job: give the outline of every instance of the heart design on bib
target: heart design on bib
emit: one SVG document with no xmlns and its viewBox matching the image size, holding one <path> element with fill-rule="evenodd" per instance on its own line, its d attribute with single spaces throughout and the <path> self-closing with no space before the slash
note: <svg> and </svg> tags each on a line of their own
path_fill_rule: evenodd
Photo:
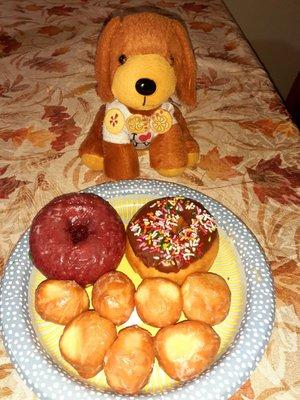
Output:
<svg viewBox="0 0 300 400">
<path fill-rule="evenodd" d="M 139 140 L 143 142 L 147 141 L 151 139 L 151 134 L 149 131 L 148 133 L 140 135 L 138 138 Z"/>
</svg>

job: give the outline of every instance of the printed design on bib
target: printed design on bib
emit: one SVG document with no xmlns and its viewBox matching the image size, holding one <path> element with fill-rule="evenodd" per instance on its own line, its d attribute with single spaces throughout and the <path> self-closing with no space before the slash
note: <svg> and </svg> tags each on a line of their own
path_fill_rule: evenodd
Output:
<svg viewBox="0 0 300 400">
<path fill-rule="evenodd" d="M 161 108 L 155 112 L 153 116 L 151 116 L 150 121 L 150 126 L 151 130 L 158 134 L 162 134 L 169 130 L 171 128 L 172 124 L 172 118 L 171 114 L 167 111 Z"/>
<path fill-rule="evenodd" d="M 123 113 L 118 109 L 111 109 L 107 111 L 107 112 L 104 119 L 104 124 L 108 132 L 113 134 L 117 134 L 121 132 L 123 128 L 125 123 L 125 119 Z"/>
<path fill-rule="evenodd" d="M 146 116 L 139 114 L 134 114 L 130 116 L 129 116 L 126 121 L 126 125 L 129 133 L 135 133 L 140 134 L 146 132 L 149 128 L 149 118 Z"/>
<path fill-rule="evenodd" d="M 140 134 L 134 133 L 129 133 L 130 137 L 130 141 L 137 149 L 141 149 L 146 148 L 149 146 L 154 135 L 154 134 L 148 131 L 148 132 Z"/>
<path fill-rule="evenodd" d="M 150 115 L 145 115 L 141 113 L 132 114 L 126 106 L 118 101 L 116 100 L 106 105 L 106 112 L 103 124 L 103 140 L 107 142 L 119 144 L 126 144 L 131 143 L 137 149 L 144 149 L 148 147 L 155 136 L 166 133 L 176 121 L 173 116 L 174 109 L 171 103 L 165 103 L 158 109 Z"/>
<path fill-rule="evenodd" d="M 130 138 L 131 143 L 138 149 L 141 149 L 149 146 L 153 137 L 157 134 L 162 134 L 169 130 L 172 125 L 172 115 L 167 111 L 161 108 L 152 115 L 148 116 L 139 114 L 134 114 L 129 116 L 126 120 L 126 125 Z"/>
</svg>

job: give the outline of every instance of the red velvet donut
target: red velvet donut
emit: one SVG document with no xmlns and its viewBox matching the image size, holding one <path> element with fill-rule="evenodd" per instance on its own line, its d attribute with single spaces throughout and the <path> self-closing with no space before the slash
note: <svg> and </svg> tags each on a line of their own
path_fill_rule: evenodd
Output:
<svg viewBox="0 0 300 400">
<path fill-rule="evenodd" d="M 85 193 L 70 193 L 56 198 L 41 209 L 34 219 L 31 226 L 29 240 L 31 257 L 34 264 L 46 277 L 56 279 L 73 280 L 83 286 L 93 283 L 104 273 L 116 269 L 124 253 L 126 239 L 124 225 L 116 211 L 109 203 L 97 195 Z"/>
</svg>

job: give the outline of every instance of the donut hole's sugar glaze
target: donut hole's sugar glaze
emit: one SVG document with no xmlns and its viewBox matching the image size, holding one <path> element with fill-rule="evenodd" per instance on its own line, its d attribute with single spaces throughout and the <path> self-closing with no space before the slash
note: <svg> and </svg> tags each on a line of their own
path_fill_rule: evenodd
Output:
<svg viewBox="0 0 300 400">
<path fill-rule="evenodd" d="M 181 269 L 186 268 L 194 261 L 200 259 L 211 246 L 214 240 L 218 235 L 217 228 L 212 216 L 199 202 L 188 198 L 177 196 L 179 197 L 167 197 L 150 201 L 136 213 L 129 223 L 127 230 L 127 234 L 129 242 L 137 257 L 139 257 L 147 267 L 153 267 L 162 272 L 176 272 Z"/>
<path fill-rule="evenodd" d="M 96 195 L 84 193 L 73 193 L 61 196 L 53 200 L 40 211 L 33 220 L 30 233 L 30 249 L 34 265 L 48 278 L 73 280 L 84 286 L 94 282 L 104 273 L 116 268 L 121 260 L 125 250 L 126 235 L 123 223 L 115 210 L 107 201 Z"/>
</svg>

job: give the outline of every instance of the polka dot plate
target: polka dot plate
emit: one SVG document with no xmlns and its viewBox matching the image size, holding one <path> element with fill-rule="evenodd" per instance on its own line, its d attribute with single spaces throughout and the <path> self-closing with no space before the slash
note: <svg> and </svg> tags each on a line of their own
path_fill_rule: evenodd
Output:
<svg viewBox="0 0 300 400">
<path fill-rule="evenodd" d="M 262 250 L 252 233 L 248 229 L 233 213 L 219 203 L 199 192 L 178 184 L 152 180 L 134 180 L 107 183 L 90 188 L 84 191 L 99 195 L 109 201 L 116 209 L 126 225 L 137 209 L 151 199 L 166 196 L 182 195 L 200 201 L 216 219 L 220 235 L 220 250 L 211 270 L 226 279 L 232 294 L 231 309 L 225 320 L 214 328 L 221 338 L 220 350 L 214 363 L 210 368 L 192 381 L 182 384 L 173 381 L 155 364 L 151 379 L 138 398 L 142 399 L 191 400 L 202 398 L 218 400 L 227 399 L 242 385 L 261 358 L 271 333 L 274 319 L 274 292 L 271 274 Z M 107 386 L 103 371 L 91 380 L 82 380 L 62 358 L 58 349 L 58 343 L 63 327 L 42 320 L 34 310 L 34 291 L 38 283 L 45 278 L 34 267 L 29 257 L 28 230 L 17 244 L 8 262 L 1 285 L 0 300 L 0 315 L 5 346 L 20 376 L 40 399 L 59 400 L 98 400 L 103 399 L 120 400 L 124 397 L 112 392 Z M 126 273 L 137 286 L 141 280 L 132 270 L 124 257 L 118 269 Z M 135 312 L 125 325 L 141 324 Z M 145 326 L 153 335 L 157 332 L 150 327 Z M 136 399 L 136 395 L 126 397 Z"/>
</svg>

